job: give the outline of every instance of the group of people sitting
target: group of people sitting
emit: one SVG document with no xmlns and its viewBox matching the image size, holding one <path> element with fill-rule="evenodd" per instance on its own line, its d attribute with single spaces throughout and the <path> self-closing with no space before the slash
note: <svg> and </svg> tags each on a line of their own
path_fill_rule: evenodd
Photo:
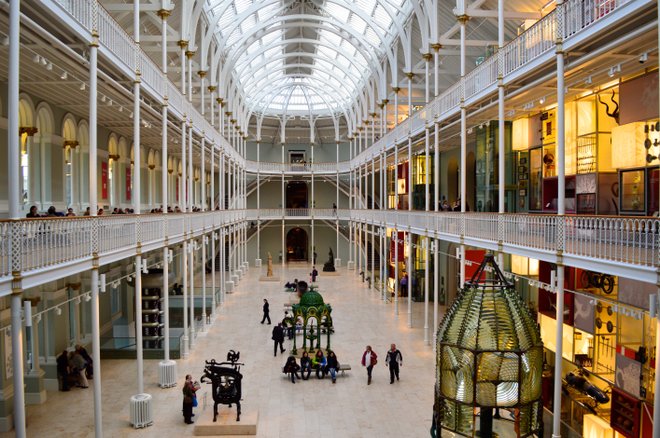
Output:
<svg viewBox="0 0 660 438">
<path fill-rule="evenodd" d="M 322 379 L 329 373 L 331 375 L 332 383 L 336 384 L 336 374 L 339 368 L 339 363 L 334 351 L 329 351 L 327 357 L 324 356 L 323 352 L 320 348 L 313 357 L 310 357 L 308 352 L 304 350 L 299 364 L 294 356 L 289 356 L 284 366 L 283 372 L 290 375 L 291 380 L 295 385 L 295 378 L 307 380 L 311 374 L 312 370 L 316 371 L 317 378 Z"/>
<path fill-rule="evenodd" d="M 88 378 L 93 378 L 93 362 L 91 357 L 88 353 L 85 348 L 80 345 L 76 345 L 74 351 L 70 352 L 65 350 L 56 358 L 59 387 L 60 391 L 69 391 L 72 385 L 82 388 L 89 388 Z"/>
<path fill-rule="evenodd" d="M 298 286 L 298 279 L 296 278 L 291 282 L 287 281 L 284 286 L 288 291 L 294 292 L 297 290 Z"/>
</svg>

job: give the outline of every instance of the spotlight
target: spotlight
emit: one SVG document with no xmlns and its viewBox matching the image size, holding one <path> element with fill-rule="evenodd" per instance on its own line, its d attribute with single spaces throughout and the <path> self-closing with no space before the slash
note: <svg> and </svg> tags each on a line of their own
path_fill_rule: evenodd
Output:
<svg viewBox="0 0 660 438">
<path fill-rule="evenodd" d="M 123 108 L 121 105 L 119 108 L 119 112 L 123 112 Z"/>
<path fill-rule="evenodd" d="M 59 306 L 55 308 L 55 311 L 56 315 L 60 316 L 62 314 L 62 310 Z"/>
<path fill-rule="evenodd" d="M 84 296 L 85 302 L 89 302 L 91 299 L 91 294 L 87 293 L 89 294 L 85 294 Z"/>
<path fill-rule="evenodd" d="M 99 288 L 101 293 L 105 293 L 106 291 L 106 274 L 100 274 L 99 277 L 99 284 L 100 288 Z"/>
<path fill-rule="evenodd" d="M 65 70 L 60 77 L 61 80 L 66 80 L 68 78 L 68 74 Z"/>
<path fill-rule="evenodd" d="M 545 97 L 543 97 L 539 99 L 539 104 L 543 105 L 545 102 Z"/>
<path fill-rule="evenodd" d="M 101 102 L 105 103 L 106 101 L 106 96 L 104 95 L 102 95 Z"/>
<path fill-rule="evenodd" d="M 50 62 L 48 62 L 46 66 L 46 69 L 49 71 L 51 71 L 53 67 L 53 64 Z"/>
<path fill-rule="evenodd" d="M 85 83 L 83 83 L 85 82 L 81 83 L 79 90 L 80 88 L 80 91 L 84 91 L 86 87 Z"/>
<path fill-rule="evenodd" d="M 46 66 L 47 65 L 47 61 L 44 57 L 40 57 L 40 61 L 43 66 Z"/>
<path fill-rule="evenodd" d="M 111 99 L 108 99 L 108 106 L 112 106 L 113 103 Z"/>
<path fill-rule="evenodd" d="M 585 79 L 585 84 L 587 85 L 591 85 L 593 82 L 592 78 L 593 77 L 589 76 Z"/>
<path fill-rule="evenodd" d="M 33 58 L 33 62 L 35 63 L 39 63 L 40 59 L 39 55 L 35 55 Z"/>
<path fill-rule="evenodd" d="M 648 59 L 648 52 L 644 52 L 644 53 L 640 55 L 639 59 L 639 63 L 641 64 L 646 62 Z"/>
</svg>

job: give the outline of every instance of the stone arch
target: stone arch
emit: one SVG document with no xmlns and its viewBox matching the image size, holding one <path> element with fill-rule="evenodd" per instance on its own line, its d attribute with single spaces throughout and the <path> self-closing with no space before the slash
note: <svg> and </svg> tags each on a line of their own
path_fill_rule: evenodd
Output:
<svg viewBox="0 0 660 438">
<path fill-rule="evenodd" d="M 20 94 L 19 101 L 19 127 L 24 126 L 35 127 L 35 108 L 33 103 L 30 97 L 22 93 Z"/>
<path fill-rule="evenodd" d="M 67 113 L 64 117 L 62 123 L 62 137 L 64 142 L 77 140 L 77 124 L 75 118 L 71 113 Z"/>
</svg>

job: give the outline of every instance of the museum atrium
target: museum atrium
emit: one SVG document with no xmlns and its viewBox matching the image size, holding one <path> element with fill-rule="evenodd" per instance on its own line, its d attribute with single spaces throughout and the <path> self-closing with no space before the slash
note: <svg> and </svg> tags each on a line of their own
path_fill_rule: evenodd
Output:
<svg viewBox="0 0 660 438">
<path fill-rule="evenodd" d="M 339 437 L 508 436 L 660 438 L 660 405 L 653 402 L 660 385 L 658 291 L 660 281 L 660 93 L 658 83 L 658 2 L 643 0 L 0 0 L 0 157 L 0 261 L 0 436 L 160 436 L 251 434 L 264 437 Z M 270 358 L 271 326 L 257 324 L 266 298 L 273 321 L 291 324 L 286 355 L 333 348 L 342 367 L 335 386 L 314 377 L 293 386 L 281 371 L 286 357 Z M 241 351 L 242 381 L 230 373 L 211 386 L 201 382 L 193 425 L 184 423 L 181 411 L 186 374 L 200 381 L 207 360 L 223 361 L 230 350 Z M 387 385 L 386 352 L 394 342 L 404 355 L 401 380 Z M 241 422 L 234 421 L 235 406 L 218 405 L 220 420 L 213 424 L 211 407 L 229 386 L 242 401 Z M 370 386 L 360 364 L 366 344 L 381 357 Z M 315 289 L 299 297 L 283 286 L 298 278 Z"/>
</svg>

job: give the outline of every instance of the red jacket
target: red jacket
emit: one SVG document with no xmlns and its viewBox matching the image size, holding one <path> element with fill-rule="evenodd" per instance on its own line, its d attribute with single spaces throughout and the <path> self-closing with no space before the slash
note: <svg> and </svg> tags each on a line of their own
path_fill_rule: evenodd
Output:
<svg viewBox="0 0 660 438">
<path fill-rule="evenodd" d="M 369 366 L 369 365 L 373 366 L 377 364 L 377 355 L 372 349 L 371 354 L 371 362 L 370 364 L 366 364 L 366 361 L 367 351 L 364 352 L 361 360 L 361 364 L 364 366 Z"/>
</svg>

